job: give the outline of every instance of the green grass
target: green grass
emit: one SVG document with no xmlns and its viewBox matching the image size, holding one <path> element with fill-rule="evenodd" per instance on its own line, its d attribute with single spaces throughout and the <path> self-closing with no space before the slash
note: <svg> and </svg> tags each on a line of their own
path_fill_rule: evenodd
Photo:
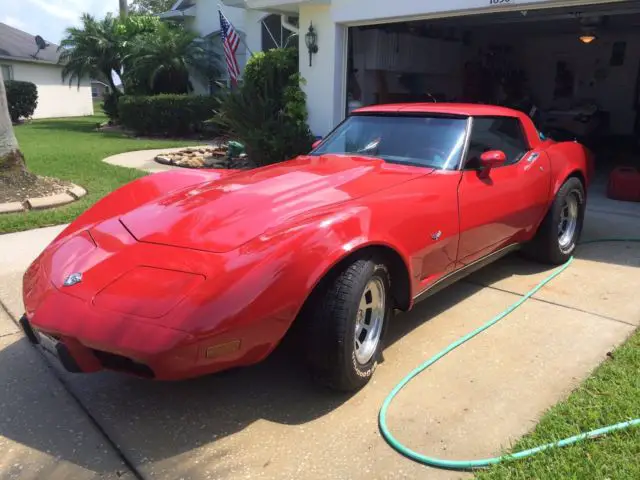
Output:
<svg viewBox="0 0 640 480">
<path fill-rule="evenodd" d="M 0 215 L 0 233 L 4 233 L 24 230 L 69 222 L 102 197 L 124 184 L 146 174 L 142 171 L 105 164 L 102 160 L 108 156 L 129 151 L 175 147 L 193 145 L 194 141 L 156 140 L 130 138 L 115 132 L 95 132 L 95 126 L 107 119 L 101 115 L 85 117 L 37 120 L 28 124 L 16 126 L 14 129 L 29 169 L 39 175 L 54 177 L 70 181 L 83 187 L 89 192 L 86 196 L 70 205 L 47 210 Z"/>
<path fill-rule="evenodd" d="M 627 342 L 613 353 L 613 358 L 606 361 L 566 400 L 551 408 L 543 417 L 533 432 L 517 442 L 512 451 L 518 451 L 554 441 L 611 424 L 640 417 L 640 332 L 636 332 Z M 587 479 L 635 480 L 640 479 L 640 428 L 636 427 L 627 430 L 559 449 L 548 450 L 526 460 L 514 461 L 495 466 L 486 471 L 477 473 L 475 477 L 481 480 L 498 479 Z"/>
</svg>

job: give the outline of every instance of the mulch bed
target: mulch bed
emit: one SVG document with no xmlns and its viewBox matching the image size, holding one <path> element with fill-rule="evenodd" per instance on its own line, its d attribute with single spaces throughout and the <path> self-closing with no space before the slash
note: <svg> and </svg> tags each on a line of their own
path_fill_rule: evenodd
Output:
<svg viewBox="0 0 640 480">
<path fill-rule="evenodd" d="M 22 202 L 30 198 L 43 197 L 65 192 L 74 185 L 72 183 L 57 179 L 48 177 L 40 177 L 28 172 L 22 172 L 14 175 L 4 175 L 0 174 L 0 203 L 13 202 Z"/>
</svg>

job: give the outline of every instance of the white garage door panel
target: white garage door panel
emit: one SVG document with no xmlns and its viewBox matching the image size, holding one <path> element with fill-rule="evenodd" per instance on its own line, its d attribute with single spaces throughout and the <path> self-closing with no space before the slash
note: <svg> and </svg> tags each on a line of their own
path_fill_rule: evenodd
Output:
<svg viewBox="0 0 640 480">
<path fill-rule="evenodd" d="M 451 0 L 443 1 L 429 0 L 332 0 L 331 17 L 334 22 L 356 25 L 406 20 L 420 18 L 439 17 L 496 11 L 522 10 L 524 6 L 529 9 L 536 8 L 575 6 L 622 2 L 626 0 L 503 0 Z"/>
</svg>

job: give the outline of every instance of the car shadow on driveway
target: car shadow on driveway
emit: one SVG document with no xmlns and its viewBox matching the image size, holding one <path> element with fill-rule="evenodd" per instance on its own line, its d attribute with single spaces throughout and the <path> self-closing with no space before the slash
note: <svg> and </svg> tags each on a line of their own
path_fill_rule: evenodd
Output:
<svg viewBox="0 0 640 480">
<path fill-rule="evenodd" d="M 0 478 L 102 478 L 106 480 L 124 475 L 126 467 L 68 393 L 51 373 L 51 369 L 42 357 L 20 333 L 0 336 L 0 383 L 2 387 L 0 394 Z"/>
</svg>

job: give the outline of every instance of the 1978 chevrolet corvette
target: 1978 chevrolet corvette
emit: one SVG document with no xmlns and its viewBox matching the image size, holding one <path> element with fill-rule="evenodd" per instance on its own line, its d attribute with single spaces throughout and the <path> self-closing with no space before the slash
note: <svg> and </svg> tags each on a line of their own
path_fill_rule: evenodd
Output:
<svg viewBox="0 0 640 480">
<path fill-rule="evenodd" d="M 415 302 L 517 248 L 544 262 L 558 264 L 567 260 L 574 250 L 582 228 L 588 183 L 592 169 L 591 154 L 577 142 L 556 143 L 540 134 L 530 119 L 520 112 L 495 106 L 432 103 L 374 106 L 356 110 L 306 156 L 254 170 L 177 170 L 146 176 L 113 192 L 79 217 L 48 246 L 26 271 L 23 284 L 26 312 L 20 321 L 29 339 L 54 352 L 68 371 L 85 372 L 110 369 L 156 379 L 183 379 L 259 362 L 269 355 L 292 327 L 313 374 L 326 384 L 345 391 L 360 388 L 371 378 L 382 351 L 385 330 L 394 310 L 410 310 Z"/>
</svg>

